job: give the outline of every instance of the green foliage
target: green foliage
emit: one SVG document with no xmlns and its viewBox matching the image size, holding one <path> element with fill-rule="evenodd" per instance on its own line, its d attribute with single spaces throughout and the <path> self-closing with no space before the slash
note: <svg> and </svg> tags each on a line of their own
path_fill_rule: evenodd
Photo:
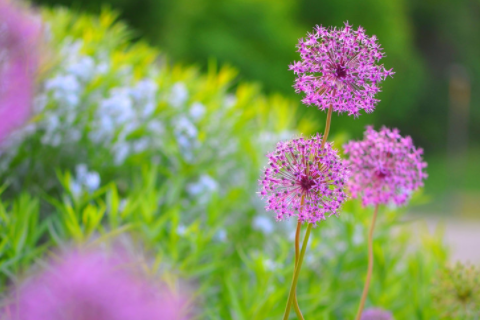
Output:
<svg viewBox="0 0 480 320">
<path fill-rule="evenodd" d="M 25 193 L 20 195 L 12 201 L 0 202 L 0 255 L 1 259 L 0 268 L 0 284 L 3 288 L 8 282 L 7 279 L 14 280 L 19 272 L 29 266 L 43 251 L 45 247 L 41 242 L 41 238 L 45 230 L 45 224 L 39 221 L 39 199 L 33 198 Z M 0 189 L 0 195 L 5 190 L 5 186 Z"/>
<path fill-rule="evenodd" d="M 14 261 L 19 261 L 14 273 L 3 272 L 2 284 L 26 269 L 33 259 L 41 258 L 42 251 L 38 249 L 38 237 L 42 237 L 44 245 L 50 248 L 64 245 L 73 240 L 78 245 L 95 245 L 129 235 L 130 241 L 154 258 L 150 268 L 172 279 L 182 279 L 194 285 L 194 297 L 202 310 L 197 319 L 278 319 L 283 313 L 293 267 L 293 242 L 291 237 L 295 225 L 271 222 L 275 231 L 263 231 L 254 227 L 255 209 L 238 212 L 238 197 L 233 192 L 221 198 L 214 196 L 201 215 L 191 215 L 178 205 L 180 198 L 172 195 L 168 187 L 157 178 L 162 176 L 158 167 L 146 166 L 137 173 L 134 184 L 121 200 L 116 185 L 112 183 L 100 188 L 98 192 L 78 199 L 68 190 L 64 191 L 60 201 L 56 201 L 48 220 L 48 226 L 35 230 L 24 243 L 21 251 L 15 250 L 21 233 L 8 223 L 2 231 L 4 247 L 13 248 L 8 255 L 2 255 L 0 262 L 3 271 Z M 370 209 L 362 209 L 357 202 L 349 202 L 339 218 L 332 218 L 313 230 L 298 288 L 299 302 L 306 317 L 326 319 L 346 319 L 354 316 L 363 285 L 363 276 L 367 263 L 366 244 L 364 240 L 372 213 Z M 436 271 L 446 258 L 440 234 L 432 235 L 422 231 L 423 242 L 411 243 L 410 227 L 399 221 L 400 212 L 382 209 L 375 238 L 375 266 L 371 292 L 366 304 L 389 309 L 398 319 L 437 319 L 438 315 L 433 307 L 429 292 L 432 279 Z M 38 200 L 21 195 L 8 213 L 9 222 L 25 219 L 26 211 L 29 216 L 38 217 Z M 67 172 L 59 178 L 65 182 L 69 176 Z"/>
</svg>

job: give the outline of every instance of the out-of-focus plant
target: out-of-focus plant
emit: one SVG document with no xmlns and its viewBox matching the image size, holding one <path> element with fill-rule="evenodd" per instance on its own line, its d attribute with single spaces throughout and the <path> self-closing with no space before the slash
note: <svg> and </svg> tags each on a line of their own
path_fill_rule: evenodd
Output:
<svg viewBox="0 0 480 320">
<path fill-rule="evenodd" d="M 375 207 L 369 232 L 368 241 L 369 261 L 365 285 L 356 319 L 360 319 L 369 288 L 373 266 L 373 233 L 380 204 L 402 206 L 407 204 L 411 197 L 412 193 L 422 186 L 427 175 L 423 169 L 428 165 L 422 160 L 423 149 L 414 147 L 411 137 L 401 137 L 398 129 L 389 129 L 384 127 L 378 132 L 369 126 L 364 135 L 364 141 L 350 141 L 344 146 L 345 152 L 348 156 L 348 165 L 352 173 L 351 179 L 347 183 L 353 198 L 361 198 L 362 205 Z"/>
<path fill-rule="evenodd" d="M 393 319 L 391 313 L 387 311 L 380 309 L 371 308 L 366 310 L 362 313 L 361 320 L 391 320 Z"/>
<path fill-rule="evenodd" d="M 40 53 L 41 25 L 40 21 L 29 12 L 21 7 L 19 2 L 14 2 L 7 0 L 0 0 L 0 75 L 0 143 L 3 143 L 5 138 L 11 131 L 24 124 L 30 115 L 35 84 L 40 58 Z"/>
<path fill-rule="evenodd" d="M 105 10 L 98 19 L 88 16 L 78 16 L 64 10 L 44 11 L 44 16 L 48 24 L 51 46 L 58 52 L 57 61 L 36 97 L 34 120 L 25 128 L 9 136 L 8 143 L 0 152 L 0 177 L 11 185 L 8 191 L 26 190 L 51 193 L 59 190 L 55 169 L 77 169 L 78 179 L 72 182 L 76 188 L 90 183 L 94 187 L 100 177 L 103 182 L 116 180 L 122 193 L 131 184 L 130 175 L 140 165 L 146 162 L 156 163 L 165 169 L 163 174 L 176 177 L 176 190 L 189 199 L 206 198 L 211 191 L 223 191 L 253 183 L 260 162 L 261 148 L 280 138 L 290 136 L 296 105 L 278 95 L 266 97 L 262 95 L 256 85 L 239 84 L 233 92 L 229 90 L 237 72 L 228 66 L 218 69 L 213 62 L 207 75 L 201 75 L 195 68 L 169 64 L 159 52 L 141 42 L 132 45 L 128 42 L 129 32 L 122 23 L 114 23 L 116 16 Z M 304 129 L 309 130 L 308 121 L 303 121 Z"/>
<path fill-rule="evenodd" d="M 36 259 L 40 253 L 44 251 L 45 247 L 42 243 L 41 239 L 45 232 L 46 228 L 45 223 L 40 221 L 39 206 L 39 198 L 33 198 L 25 192 L 10 201 L 0 202 L 0 275 L 0 285 L 4 286 L 8 283 L 7 279 L 14 280 L 22 269 L 26 267 Z M 1 190 L 0 194 L 4 193 L 5 185 Z"/>
<path fill-rule="evenodd" d="M 119 251 L 105 252 L 98 250 L 93 250 L 81 252 L 70 249 L 69 252 L 61 254 L 61 256 L 46 263 L 48 267 L 40 274 L 34 275 L 23 284 L 14 289 L 11 295 L 2 308 L 2 319 L 9 320 L 34 320 L 39 319 L 52 320 L 61 318 L 82 320 L 93 319 L 130 320 L 137 319 L 142 320 L 159 319 L 184 320 L 189 318 L 188 313 L 187 299 L 180 294 L 172 292 L 153 278 L 147 278 L 143 273 L 139 264 L 135 264 L 133 259 Z"/>
<path fill-rule="evenodd" d="M 445 267 L 438 271 L 433 284 L 432 293 L 435 307 L 440 311 L 441 319 L 453 319 L 478 320 L 480 317 L 480 272 L 479 268 L 473 265 L 466 265 L 459 263 L 452 267 Z"/>
</svg>

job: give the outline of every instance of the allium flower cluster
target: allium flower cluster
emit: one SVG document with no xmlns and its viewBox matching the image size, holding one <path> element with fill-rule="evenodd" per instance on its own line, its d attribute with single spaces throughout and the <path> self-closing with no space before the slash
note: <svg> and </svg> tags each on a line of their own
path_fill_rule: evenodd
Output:
<svg viewBox="0 0 480 320">
<path fill-rule="evenodd" d="M 7 0 L 0 0 L 0 142 L 14 129 L 26 121 L 30 113 L 35 80 L 34 75 L 38 61 L 38 40 L 41 29 L 38 21 L 34 21 L 31 16 L 16 5 Z"/>
<path fill-rule="evenodd" d="M 393 320 L 393 317 L 391 313 L 387 311 L 380 309 L 373 308 L 365 310 L 362 314 L 361 319 L 362 320 Z"/>
<path fill-rule="evenodd" d="M 277 220 L 283 220 L 296 215 L 301 222 L 306 221 L 314 224 L 332 215 L 336 215 L 340 206 L 346 199 L 344 188 L 347 177 L 347 171 L 344 161 L 339 158 L 337 151 L 332 149 L 331 143 L 326 143 L 322 150 L 321 145 L 321 135 L 317 134 L 310 139 L 300 138 L 278 143 L 275 151 L 267 155 L 269 159 L 268 167 L 264 170 L 264 177 L 260 180 L 261 188 L 260 195 L 267 200 L 266 209 L 275 211 Z"/>
<path fill-rule="evenodd" d="M 55 263 L 44 273 L 28 282 L 13 295 L 14 301 L 4 310 L 2 319 L 15 320 L 58 320 L 62 319 L 75 320 L 176 320 L 185 319 L 180 300 L 164 290 L 148 282 L 131 272 L 132 263 L 123 259 L 112 259 L 100 253 L 76 254 L 66 255 L 60 262 Z"/>
<path fill-rule="evenodd" d="M 376 64 L 384 55 L 376 36 L 368 37 L 362 27 L 354 31 L 347 21 L 342 29 L 317 26 L 313 33 L 309 33 L 305 39 L 300 39 L 297 46 L 302 60 L 292 64 L 289 69 L 294 71 L 297 76 L 294 86 L 297 93 L 304 92 L 306 97 L 301 101 L 308 105 L 314 104 L 322 111 L 332 106 L 333 110 L 339 113 L 347 112 L 351 115 L 358 116 L 363 109 L 368 113 L 372 112 L 379 100 L 375 99 L 375 94 L 380 91 L 379 83 L 395 73 L 391 70 L 386 70 L 383 65 Z"/>
<path fill-rule="evenodd" d="M 400 206 L 405 204 L 413 191 L 422 186 L 427 175 L 424 171 L 427 165 L 422 159 L 423 150 L 415 148 L 410 137 L 402 137 L 397 129 L 390 130 L 384 126 L 378 133 L 370 125 L 364 134 L 364 141 L 351 141 L 344 146 L 345 153 L 348 157 L 348 166 L 352 173 L 351 178 L 347 183 L 353 198 L 361 197 L 364 206 L 393 203 Z"/>
</svg>

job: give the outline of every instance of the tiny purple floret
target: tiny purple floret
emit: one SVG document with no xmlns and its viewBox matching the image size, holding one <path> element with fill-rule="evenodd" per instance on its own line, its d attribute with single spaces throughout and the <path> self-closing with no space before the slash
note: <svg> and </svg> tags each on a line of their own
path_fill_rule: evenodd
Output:
<svg viewBox="0 0 480 320">
<path fill-rule="evenodd" d="M 297 48 L 302 60 L 295 62 L 288 67 L 297 75 L 294 86 L 297 93 L 304 92 L 306 97 L 301 101 L 307 105 L 315 105 L 321 110 L 325 110 L 332 106 L 333 111 L 340 113 L 348 112 L 348 115 L 359 116 L 361 109 L 370 114 L 379 100 L 374 97 L 380 90 L 379 84 L 389 76 L 393 76 L 394 72 L 376 63 L 385 56 L 377 40 L 376 36 L 368 37 L 361 26 L 356 31 L 347 22 L 343 28 L 325 28 L 317 25 L 313 33 L 308 33 L 306 39 L 300 39 Z"/>
<path fill-rule="evenodd" d="M 348 174 L 344 161 L 338 156 L 337 151 L 333 149 L 330 143 L 326 143 L 323 149 L 321 148 L 322 136 L 318 134 L 307 140 L 302 137 L 285 142 L 279 142 L 275 151 L 267 155 L 269 162 L 265 169 L 263 178 L 259 181 L 261 186 L 260 195 L 267 200 L 266 210 L 275 211 L 277 220 L 283 220 L 295 216 L 301 221 L 315 224 L 321 220 L 325 220 L 327 216 L 336 215 L 341 205 L 346 199 L 344 188 Z"/>
<path fill-rule="evenodd" d="M 348 158 L 348 165 L 352 174 L 347 184 L 353 198 L 361 198 L 364 206 L 393 203 L 399 206 L 406 204 L 412 192 L 423 186 L 423 181 L 428 175 L 423 171 L 428 165 L 422 160 L 423 149 L 414 147 L 411 137 L 402 137 L 397 129 L 392 130 L 384 127 L 377 133 L 370 125 L 365 132 L 363 141 L 351 141 L 344 145 L 345 154 Z"/>
</svg>

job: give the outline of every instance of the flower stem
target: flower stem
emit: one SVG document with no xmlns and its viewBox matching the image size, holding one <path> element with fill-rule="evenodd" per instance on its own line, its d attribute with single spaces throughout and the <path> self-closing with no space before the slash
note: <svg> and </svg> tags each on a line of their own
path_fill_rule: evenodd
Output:
<svg viewBox="0 0 480 320">
<path fill-rule="evenodd" d="M 298 280 L 299 273 L 301 268 L 306 249 L 311 230 L 313 224 L 309 223 L 307 227 L 307 228 L 301 251 L 299 257 L 298 262 L 296 265 L 289 294 L 289 295 L 283 320 L 287 320 L 289 316 L 291 305 L 294 299 L 296 287 Z"/>
<path fill-rule="evenodd" d="M 299 307 L 296 292 L 296 280 L 294 284 L 292 281 L 292 287 L 290 291 L 289 300 L 287 303 L 287 307 L 284 319 L 288 318 L 289 313 L 290 311 L 292 290 L 293 288 L 293 302 L 294 308 L 298 318 L 301 320 L 304 320 L 303 316 Z M 301 222 L 298 221 L 296 230 L 295 239 L 295 262 L 294 281 L 296 274 L 298 276 L 301 264 L 299 266 L 299 253 L 300 249 L 299 247 L 301 226 Z M 321 149 L 323 149 L 328 137 L 330 129 L 332 112 L 333 110 L 333 105 L 330 105 L 328 110 L 326 124 L 324 133 L 321 145 Z M 308 238 L 311 226 L 311 224 L 309 224 L 305 238 L 304 245 L 306 240 L 308 243 Z M 304 198 L 302 197 L 301 207 L 303 207 Z M 304 247 L 302 245 L 302 253 Z M 302 257 L 303 260 L 303 254 Z"/>
<path fill-rule="evenodd" d="M 299 241 L 300 243 L 300 234 L 302 222 L 298 221 L 296 230 L 295 239 L 295 269 L 297 268 L 300 250 Z M 299 307 L 297 297 L 296 290 L 296 286 L 295 289 L 293 305 L 298 318 L 298 319 L 303 320 L 304 320 L 303 316 Z"/>
<path fill-rule="evenodd" d="M 321 146 L 321 149 L 323 149 L 328 137 L 330 129 L 331 119 L 333 109 L 333 105 L 330 105 L 329 109 L 328 110 L 327 119 L 324 133 Z"/>
<path fill-rule="evenodd" d="M 365 301 L 367 296 L 370 284 L 373 268 L 373 233 L 374 229 L 379 206 L 376 205 L 373 216 L 369 232 L 368 241 L 368 268 L 367 275 L 362 295 L 358 311 L 355 319 L 360 320 L 361 315 L 364 308 Z"/>
</svg>

